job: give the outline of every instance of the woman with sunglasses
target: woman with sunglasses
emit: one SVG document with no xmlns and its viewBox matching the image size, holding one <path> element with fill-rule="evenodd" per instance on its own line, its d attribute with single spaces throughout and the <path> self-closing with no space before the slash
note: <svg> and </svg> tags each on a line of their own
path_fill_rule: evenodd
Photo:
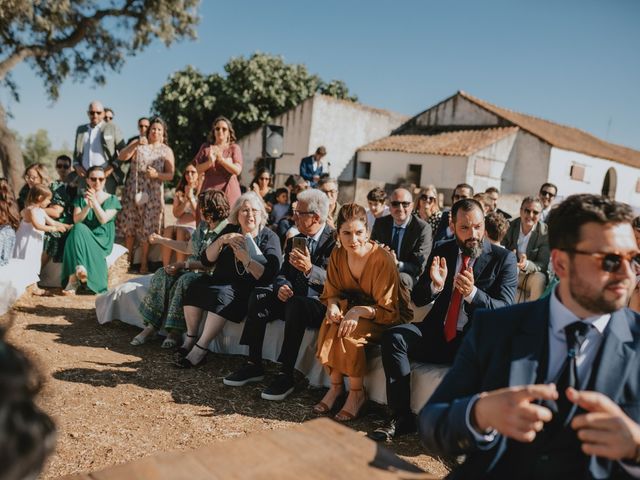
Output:
<svg viewBox="0 0 640 480">
<path fill-rule="evenodd" d="M 151 278 L 149 290 L 139 306 L 139 311 L 143 318 L 145 326 L 144 330 L 131 341 L 131 345 L 137 346 L 143 344 L 158 332 L 163 325 L 168 334 L 160 348 L 174 348 L 186 329 L 183 307 L 183 297 L 188 288 L 197 278 L 207 275 L 211 271 L 200 262 L 200 258 L 205 249 L 217 238 L 226 226 L 230 208 L 223 193 L 218 190 L 209 190 L 198 196 L 198 207 L 202 220 L 186 245 L 185 242 L 176 241 L 153 234 L 150 239 L 151 243 L 159 243 L 170 248 L 179 249 L 190 255 L 186 261 L 178 261 L 157 270 Z"/>
<path fill-rule="evenodd" d="M 48 177 L 45 165 L 40 163 L 36 163 L 27 167 L 24 174 L 25 183 L 18 193 L 17 201 L 19 210 L 22 211 L 26 205 L 26 200 L 30 190 L 34 185 L 39 184 L 49 185 L 49 177 Z"/>
<path fill-rule="evenodd" d="M 438 202 L 438 193 L 436 187 L 433 185 L 429 185 L 425 188 L 421 189 L 416 198 L 415 203 L 416 207 L 414 213 L 420 218 L 426 222 L 431 226 L 432 232 L 436 231 L 441 219 L 442 215 Z"/>
<path fill-rule="evenodd" d="M 196 216 L 198 209 L 198 194 L 200 187 L 199 176 L 194 165 L 188 164 L 184 170 L 181 178 L 176 188 L 173 201 L 172 212 L 176 220 L 176 224 L 165 227 L 162 236 L 180 242 L 188 242 L 191 236 L 196 229 Z M 163 244 L 162 249 L 162 258 L 163 266 L 170 265 L 173 250 Z M 176 262 L 183 262 L 186 258 L 185 254 L 176 250 Z"/>
<path fill-rule="evenodd" d="M 267 213 L 271 212 L 272 207 L 275 203 L 275 192 L 271 185 L 272 177 L 270 170 L 265 167 L 260 167 L 256 172 L 256 174 L 250 185 L 250 189 L 258 194 L 264 200 Z"/>
<path fill-rule="evenodd" d="M 87 188 L 83 195 L 79 195 L 75 198 L 73 215 L 74 225 L 69 232 L 65 245 L 62 266 L 62 283 L 66 285 L 62 293 L 66 295 L 74 295 L 81 284 L 85 284 L 88 289 L 95 293 L 104 293 L 107 289 L 107 270 L 106 257 L 111 253 L 115 237 L 115 216 L 121 208 L 120 202 L 116 196 L 108 193 L 104 190 L 106 179 L 105 170 L 99 166 L 93 166 L 87 170 L 86 176 L 87 182 Z"/>
<path fill-rule="evenodd" d="M 133 265 L 134 257 L 134 245 L 137 241 L 141 248 L 140 273 L 145 274 L 149 272 L 148 261 L 149 246 L 148 239 L 151 234 L 161 232 L 163 227 L 164 200 L 163 181 L 172 181 L 174 174 L 174 155 L 172 150 L 168 145 L 168 135 L 166 123 L 161 118 L 154 118 L 150 123 L 147 137 L 142 136 L 132 142 L 119 153 L 119 160 L 132 162 L 129 174 L 125 183 L 122 201 L 123 207 L 117 223 L 118 230 L 125 238 L 125 245 L 129 253 L 129 262 Z"/>
<path fill-rule="evenodd" d="M 232 124 L 226 117 L 220 116 L 214 120 L 207 142 L 202 144 L 192 163 L 196 166 L 198 173 L 204 176 L 202 189 L 216 189 L 224 192 L 230 205 L 234 205 L 241 194 L 238 178 L 242 171 L 243 159 L 241 149 L 236 143 L 236 136 Z"/>
</svg>

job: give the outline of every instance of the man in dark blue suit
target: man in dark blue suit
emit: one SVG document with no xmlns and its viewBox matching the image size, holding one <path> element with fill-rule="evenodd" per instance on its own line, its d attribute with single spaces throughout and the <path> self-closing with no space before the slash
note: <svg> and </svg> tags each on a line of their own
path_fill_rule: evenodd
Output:
<svg viewBox="0 0 640 480">
<path fill-rule="evenodd" d="M 454 203 L 451 212 L 452 218 L 450 226 L 456 238 L 444 242 L 434 249 L 427 263 L 428 269 L 422 274 L 412 292 L 412 299 L 417 306 L 422 306 L 434 301 L 432 308 L 421 323 L 398 325 L 387 330 L 382 337 L 382 360 L 387 382 L 387 399 L 393 413 L 392 419 L 384 426 L 371 433 L 370 437 L 376 440 L 389 440 L 396 436 L 416 431 L 416 420 L 410 408 L 410 386 L 411 360 L 430 363 L 451 364 L 460 345 L 462 338 L 469 328 L 471 315 L 479 308 L 494 309 L 509 305 L 514 301 L 517 283 L 516 255 L 499 246 L 493 245 L 484 238 L 484 212 L 480 203 L 473 199 L 465 199 Z"/>
<path fill-rule="evenodd" d="M 308 181 L 311 186 L 315 188 L 323 172 L 322 158 L 327 154 L 326 150 L 324 146 L 319 146 L 314 154 L 303 158 L 300 163 L 300 174 L 304 179 Z"/>
<path fill-rule="evenodd" d="M 451 473 L 451 478 L 480 478 L 575 479 L 640 477 L 640 316 L 625 307 L 634 284 L 639 252 L 631 225 L 633 213 L 630 207 L 601 196 L 585 194 L 568 197 L 549 215 L 549 239 L 554 270 L 559 278 L 559 285 L 548 298 L 490 312 L 478 312 L 451 369 L 421 412 L 419 422 L 420 436 L 429 453 L 440 455 L 466 455 L 466 461 Z"/>
<path fill-rule="evenodd" d="M 267 323 L 279 319 L 285 320 L 283 345 L 278 359 L 281 363 L 281 372 L 261 394 L 262 399 L 282 401 L 295 389 L 294 369 L 306 328 L 320 328 L 327 307 L 319 301 L 326 279 L 326 270 L 331 253 L 335 245 L 334 230 L 327 222 L 329 207 L 329 199 L 322 191 L 309 188 L 298 195 L 294 217 L 300 233 L 294 239 L 301 239 L 306 247 L 301 250 L 295 240 L 289 241 L 285 249 L 285 260 L 273 286 L 255 288 L 250 297 L 247 316 L 240 343 L 249 346 L 249 361 L 242 368 L 224 378 L 223 383 L 229 386 L 240 386 L 263 379 L 262 350 Z"/>
</svg>

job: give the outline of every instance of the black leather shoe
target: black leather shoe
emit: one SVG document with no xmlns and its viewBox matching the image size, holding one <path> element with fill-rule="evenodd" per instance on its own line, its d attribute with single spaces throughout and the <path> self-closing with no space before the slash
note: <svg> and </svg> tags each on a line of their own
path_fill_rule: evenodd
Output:
<svg viewBox="0 0 640 480">
<path fill-rule="evenodd" d="M 414 415 L 399 418 L 395 418 L 391 420 L 385 425 L 367 434 L 370 439 L 380 442 L 390 442 L 396 437 L 413 433 L 417 431 L 415 416 Z"/>
</svg>

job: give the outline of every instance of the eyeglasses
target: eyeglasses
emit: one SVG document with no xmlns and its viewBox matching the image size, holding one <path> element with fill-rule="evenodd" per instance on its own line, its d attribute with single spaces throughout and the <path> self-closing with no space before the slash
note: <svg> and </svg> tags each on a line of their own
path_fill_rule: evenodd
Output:
<svg viewBox="0 0 640 480">
<path fill-rule="evenodd" d="M 109 121 L 110 121 L 114 118 L 111 116 L 106 116 L 105 119 Z"/>
<path fill-rule="evenodd" d="M 405 201 L 391 201 L 390 204 L 393 207 L 397 208 L 400 206 L 402 206 L 404 208 L 408 208 L 412 203 L 413 202 Z"/>
<path fill-rule="evenodd" d="M 88 111 L 88 114 L 91 115 L 99 115 L 103 113 L 103 111 Z"/>
<path fill-rule="evenodd" d="M 36 175 L 25 175 L 24 178 L 25 180 L 29 180 L 34 181 L 40 180 L 40 177 Z"/>
<path fill-rule="evenodd" d="M 94 182 L 103 182 L 107 179 L 104 177 L 88 177 L 88 180 Z"/>
<path fill-rule="evenodd" d="M 634 268 L 640 265 L 640 252 L 637 251 L 624 254 L 616 252 L 607 253 L 601 252 L 588 252 L 576 249 L 563 249 L 563 251 L 574 254 L 590 256 L 601 261 L 601 269 L 606 272 L 613 273 L 618 271 L 621 267 L 623 259 L 630 263 L 631 267 Z"/>
<path fill-rule="evenodd" d="M 551 192 L 547 190 L 542 190 L 544 191 L 540 191 L 540 195 L 543 196 L 547 196 L 551 198 L 553 198 L 557 195 L 556 194 Z"/>
<path fill-rule="evenodd" d="M 531 214 L 535 216 L 538 216 L 541 212 L 539 211 L 526 208 L 525 208 L 522 210 L 526 213 L 524 214 Z"/>
<path fill-rule="evenodd" d="M 239 213 L 243 215 L 248 215 L 251 213 L 255 216 L 257 216 L 261 214 L 261 211 L 258 209 L 254 209 L 246 208 L 240 210 Z"/>
<path fill-rule="evenodd" d="M 65 170 L 70 168 L 70 165 L 64 164 L 56 164 L 55 168 L 60 169 L 65 169 Z"/>
<path fill-rule="evenodd" d="M 436 199 L 435 197 L 426 195 L 424 195 L 424 194 L 420 196 L 420 200 L 430 203 L 434 202 Z"/>
</svg>

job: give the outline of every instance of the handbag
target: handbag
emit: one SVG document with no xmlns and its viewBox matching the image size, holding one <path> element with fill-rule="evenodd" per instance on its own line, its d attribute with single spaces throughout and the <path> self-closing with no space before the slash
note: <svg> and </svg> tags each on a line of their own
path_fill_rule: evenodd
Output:
<svg viewBox="0 0 640 480">
<path fill-rule="evenodd" d="M 147 203 L 149 199 L 149 196 L 147 192 L 142 191 L 138 191 L 138 172 L 139 168 L 135 168 L 135 190 L 136 192 L 134 196 L 134 201 L 137 206 L 141 206 Z"/>
</svg>

